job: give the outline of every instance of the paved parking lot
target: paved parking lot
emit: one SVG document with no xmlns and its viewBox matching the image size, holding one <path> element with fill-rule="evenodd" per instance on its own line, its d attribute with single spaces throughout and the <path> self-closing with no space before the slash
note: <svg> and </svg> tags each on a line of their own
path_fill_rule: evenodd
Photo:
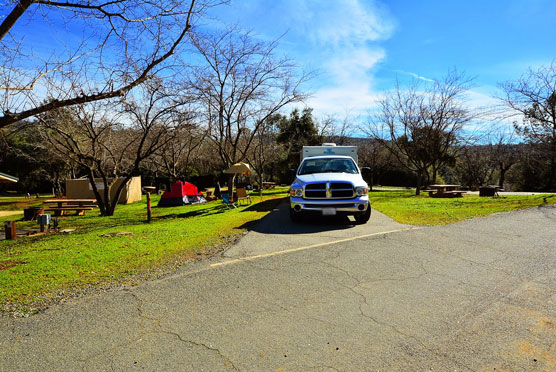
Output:
<svg viewBox="0 0 556 372">
<path fill-rule="evenodd" d="M 348 220 L 312 221 L 292 227 L 283 211 L 276 211 L 221 257 L 190 265 L 172 276 L 135 287 L 68 301 L 27 319 L 0 319 L 0 371 L 107 371 L 238 371 L 556 371 L 556 209 L 551 206 L 495 215 L 444 226 L 415 229 L 397 224 L 375 212 L 368 225 L 354 226 Z"/>
</svg>

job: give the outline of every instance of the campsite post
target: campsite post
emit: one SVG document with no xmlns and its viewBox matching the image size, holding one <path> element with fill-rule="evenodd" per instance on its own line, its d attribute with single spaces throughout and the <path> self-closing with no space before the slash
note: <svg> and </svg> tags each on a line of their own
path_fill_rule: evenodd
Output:
<svg viewBox="0 0 556 372">
<path fill-rule="evenodd" d="M 16 222 L 14 221 L 6 221 L 4 222 L 5 228 L 5 239 L 8 240 L 15 240 L 17 237 Z"/>
<path fill-rule="evenodd" d="M 147 195 L 147 216 L 148 222 L 151 222 L 151 207 L 150 196 L 150 192 L 147 192 L 146 197 Z"/>
<path fill-rule="evenodd" d="M 147 209 L 147 221 L 150 222 L 151 222 L 151 205 L 150 194 L 151 192 L 156 190 L 156 188 L 151 186 L 147 186 L 145 187 L 144 188 L 146 193 Z"/>
</svg>

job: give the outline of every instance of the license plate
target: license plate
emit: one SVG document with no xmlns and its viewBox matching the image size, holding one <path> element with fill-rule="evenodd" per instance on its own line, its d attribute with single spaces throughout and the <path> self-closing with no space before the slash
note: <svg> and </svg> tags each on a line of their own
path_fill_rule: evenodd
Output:
<svg viewBox="0 0 556 372">
<path fill-rule="evenodd" d="M 332 208 L 324 208 L 322 211 L 322 215 L 328 216 L 329 215 L 336 215 L 336 209 Z"/>
</svg>

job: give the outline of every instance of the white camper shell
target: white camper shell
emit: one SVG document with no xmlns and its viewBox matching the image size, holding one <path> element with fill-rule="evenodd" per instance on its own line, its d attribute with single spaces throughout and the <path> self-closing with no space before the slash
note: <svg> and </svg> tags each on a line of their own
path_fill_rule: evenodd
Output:
<svg viewBox="0 0 556 372">
<path fill-rule="evenodd" d="M 321 146 L 304 146 L 301 153 L 301 157 L 300 161 L 308 157 L 323 156 L 332 156 L 337 155 L 344 156 L 348 156 L 354 159 L 354 160 L 357 165 L 358 161 L 357 146 L 336 146 L 336 144 L 330 143 L 325 143 Z"/>
</svg>

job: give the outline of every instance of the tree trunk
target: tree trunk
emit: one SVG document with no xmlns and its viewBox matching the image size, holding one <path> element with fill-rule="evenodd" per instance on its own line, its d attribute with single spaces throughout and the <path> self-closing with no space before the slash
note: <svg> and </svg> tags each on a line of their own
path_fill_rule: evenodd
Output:
<svg viewBox="0 0 556 372">
<path fill-rule="evenodd" d="M 27 9 L 33 2 L 32 0 L 19 0 L 16 5 L 9 15 L 6 16 L 4 20 L 0 25 L 0 41 L 6 35 L 16 22 Z"/>
<path fill-rule="evenodd" d="M 551 159 L 550 164 L 549 179 L 548 190 L 551 191 L 555 191 L 556 189 L 556 122 L 554 122 L 552 130 L 552 138 L 548 141 L 550 141 L 551 149 Z"/>
<path fill-rule="evenodd" d="M 556 190 L 556 157 L 554 152 L 552 153 L 550 165 L 549 178 L 548 190 L 552 192 Z"/>
<path fill-rule="evenodd" d="M 235 174 L 231 174 L 228 178 L 228 194 L 231 201 L 233 198 L 234 183 L 236 175 Z"/>
<path fill-rule="evenodd" d="M 422 182 L 423 175 L 423 171 L 421 170 L 420 169 L 417 173 L 416 186 L 416 194 L 414 195 L 419 196 L 420 194 L 420 190 Z"/>
<path fill-rule="evenodd" d="M 120 184 L 117 189 L 115 193 L 113 198 L 111 198 L 110 202 L 107 208 L 106 215 L 107 216 L 113 216 L 123 190 L 130 181 L 131 180 L 131 176 L 126 176 Z M 117 179 L 115 177 L 112 184 L 114 184 Z"/>
<path fill-rule="evenodd" d="M 113 216 L 115 208 L 110 197 L 110 188 L 112 183 L 109 183 L 107 178 L 103 175 L 102 180 L 103 178 L 104 190 L 104 196 L 105 212 L 104 216 Z"/>
<path fill-rule="evenodd" d="M 54 197 L 59 197 L 63 196 L 61 182 L 61 177 L 59 173 L 57 172 L 55 172 L 55 176 L 53 182 Z"/>
<path fill-rule="evenodd" d="M 96 186 L 93 171 L 90 169 L 88 169 L 88 174 L 87 176 L 89 180 L 91 187 L 97 201 L 97 206 L 99 207 L 100 213 L 103 217 L 105 215 L 106 211 L 105 203 L 104 202 Z"/>
<path fill-rule="evenodd" d="M 264 178 L 263 174 L 261 173 L 259 177 L 259 196 L 263 197 L 262 196 L 263 190 L 263 186 Z"/>
<path fill-rule="evenodd" d="M 505 179 L 505 174 L 509 168 L 504 167 L 500 167 L 499 187 L 502 191 L 503 190 Z"/>
<path fill-rule="evenodd" d="M 109 206 L 107 207 L 105 216 L 112 216 L 114 215 L 115 211 L 116 204 L 111 202 Z"/>
</svg>

